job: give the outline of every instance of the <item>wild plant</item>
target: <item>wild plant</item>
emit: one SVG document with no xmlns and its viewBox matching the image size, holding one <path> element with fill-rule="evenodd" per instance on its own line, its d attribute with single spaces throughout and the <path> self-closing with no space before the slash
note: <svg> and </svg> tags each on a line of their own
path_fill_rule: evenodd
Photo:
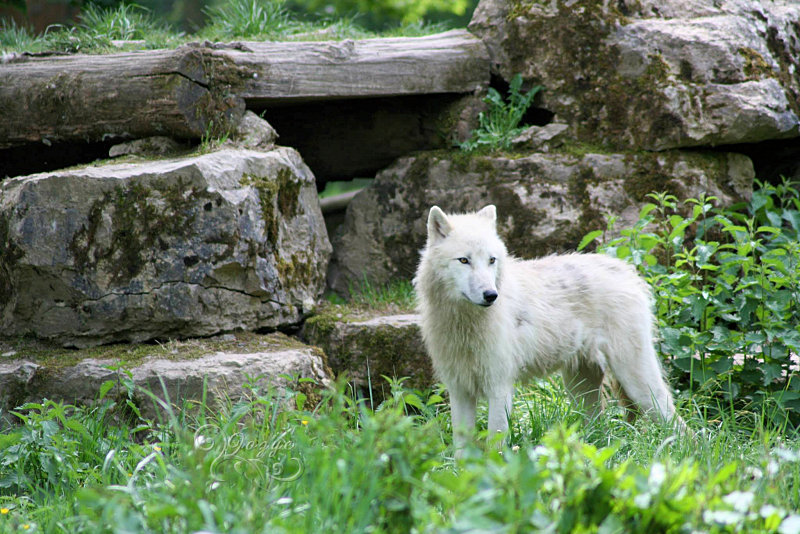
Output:
<svg viewBox="0 0 800 534">
<path fill-rule="evenodd" d="M 615 221 L 611 218 L 608 228 L 588 233 L 580 244 L 582 249 L 603 235 L 600 251 L 632 262 L 652 286 L 661 337 L 659 349 L 679 386 L 691 393 L 714 392 L 715 406 L 705 408 L 714 411 L 748 410 L 755 417 L 762 417 L 781 427 L 800 425 L 800 379 L 797 374 L 800 350 L 800 203 L 796 183 L 786 180 L 776 185 L 760 181 L 748 202 L 727 207 L 717 206 L 718 198 L 703 195 L 680 202 L 674 195 L 659 192 L 648 195 L 651 201 L 643 206 L 636 223 L 612 238 Z"/>
<path fill-rule="evenodd" d="M 462 150 L 471 151 L 481 148 L 486 148 L 490 150 L 507 150 L 511 145 L 512 140 L 524 130 L 519 124 L 542 86 L 535 86 L 526 92 L 522 92 L 523 79 L 520 74 L 516 74 L 509 83 L 508 99 L 504 99 L 496 89 L 490 87 L 484 100 L 487 105 L 487 110 L 479 113 L 479 127 L 471 133 L 473 137 L 460 145 Z"/>
</svg>

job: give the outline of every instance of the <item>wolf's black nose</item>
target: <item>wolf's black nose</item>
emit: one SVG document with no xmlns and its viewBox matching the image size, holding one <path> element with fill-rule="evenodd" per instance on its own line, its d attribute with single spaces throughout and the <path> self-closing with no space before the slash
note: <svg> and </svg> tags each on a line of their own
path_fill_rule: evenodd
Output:
<svg viewBox="0 0 800 534">
<path fill-rule="evenodd" d="M 483 294 L 484 301 L 488 303 L 492 303 L 497 299 L 498 295 L 497 291 L 491 290 L 486 290 Z"/>
</svg>

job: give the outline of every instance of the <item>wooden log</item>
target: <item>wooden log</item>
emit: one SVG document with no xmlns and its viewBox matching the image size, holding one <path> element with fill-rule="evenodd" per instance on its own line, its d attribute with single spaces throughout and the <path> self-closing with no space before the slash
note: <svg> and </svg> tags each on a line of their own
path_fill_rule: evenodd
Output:
<svg viewBox="0 0 800 534">
<path fill-rule="evenodd" d="M 239 93 L 247 101 L 248 107 L 281 104 L 292 104 L 304 101 L 451 93 L 470 93 L 488 86 L 490 71 L 488 52 L 482 41 L 463 30 L 454 30 L 439 34 L 410 38 L 380 38 L 355 41 L 349 40 L 338 42 L 244 42 L 245 50 L 231 50 L 222 52 L 238 64 L 253 72 Z"/>
<path fill-rule="evenodd" d="M 489 58 L 483 42 L 462 30 L 424 37 L 332 42 L 249 42 L 223 46 L 210 43 L 185 45 L 175 50 L 141 51 L 103 55 L 82 55 L 21 58 L 0 66 L 0 149 L 34 142 L 97 141 L 111 137 L 140 137 L 164 135 L 180 138 L 199 138 L 212 124 L 229 128 L 239 121 L 246 106 L 263 107 L 307 101 L 451 93 L 470 93 L 489 84 Z"/>
<path fill-rule="evenodd" d="M 195 138 L 203 135 L 215 119 L 218 126 L 224 127 L 225 120 L 236 124 L 244 112 L 244 102 L 226 91 L 225 84 L 210 74 L 233 71 L 245 78 L 230 61 L 212 51 L 190 47 L 182 47 L 176 50 L 141 51 L 106 55 L 82 55 L 34 57 L 0 66 L 0 149 L 39 141 L 47 144 L 66 141 L 97 141 L 112 137 L 130 138 L 164 135 L 180 138 Z"/>
</svg>

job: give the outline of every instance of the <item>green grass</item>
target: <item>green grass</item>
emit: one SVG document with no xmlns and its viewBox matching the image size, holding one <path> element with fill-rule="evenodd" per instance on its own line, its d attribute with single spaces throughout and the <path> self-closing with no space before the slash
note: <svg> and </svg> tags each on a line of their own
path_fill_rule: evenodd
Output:
<svg viewBox="0 0 800 534">
<path fill-rule="evenodd" d="M 380 33 L 371 32 L 361 27 L 351 18 L 319 22 L 308 22 L 294 19 L 281 0 L 233 0 L 205 10 L 206 25 L 193 35 L 176 31 L 155 18 L 147 9 L 133 4 L 122 4 L 112 9 L 104 9 L 88 4 L 83 9 L 79 23 L 74 26 L 53 25 L 42 34 L 34 35 L 26 28 L 4 20 L 0 24 L 0 52 L 27 52 L 31 53 L 54 52 L 103 54 L 123 50 L 165 48 L 173 48 L 185 43 L 199 40 L 228 41 L 240 39 L 286 41 L 303 41 L 360 39 L 384 36 L 417 36 L 433 34 L 449 29 L 444 25 L 419 22 L 403 24 Z M 115 45 L 112 41 L 124 41 Z"/>
<path fill-rule="evenodd" d="M 630 426 L 613 407 L 589 424 L 566 400 L 559 381 L 551 379 L 521 390 L 516 397 L 510 448 L 476 447 L 463 462 L 452 461 L 449 409 L 438 392 L 409 391 L 394 383 L 394 395 L 374 412 L 352 399 L 343 386 L 326 393 L 321 405 L 311 406 L 297 393 L 298 408 L 286 409 L 285 399 L 265 390 L 250 389 L 248 399 L 215 411 L 201 409 L 190 416 L 176 412 L 161 422 L 121 417 L 123 401 L 102 400 L 95 408 L 76 408 L 48 402 L 17 411 L 23 423 L 0 432 L 0 531 L 71 532 L 526 532 L 542 530 L 553 532 L 778 532 L 797 532 L 800 506 L 800 441 L 733 418 L 705 422 L 687 405 L 679 407 L 692 428 L 705 430 L 701 437 L 673 436 L 668 429 L 643 420 Z M 478 417 L 485 426 L 485 406 Z"/>
<path fill-rule="evenodd" d="M 0 23 L 0 50 L 26 50 L 32 47 L 35 38 L 23 27 L 18 26 L 14 20 L 9 20 L 3 19 Z"/>
<path fill-rule="evenodd" d="M 245 0 L 234 0 L 234 1 L 221 4 L 205 11 L 211 23 L 204 31 L 210 34 L 219 37 L 264 38 L 268 39 L 277 37 L 286 33 L 292 25 L 289 16 L 281 1 Z"/>
<path fill-rule="evenodd" d="M 342 312 L 352 311 L 356 313 L 375 311 L 380 312 L 410 312 L 414 310 L 416 303 L 416 296 L 411 282 L 406 280 L 395 280 L 383 285 L 370 283 L 366 278 L 357 284 L 349 285 L 349 299 L 345 299 L 335 293 L 331 293 L 326 296 L 328 303 L 344 308 Z"/>
<path fill-rule="evenodd" d="M 370 283 L 365 279 L 357 286 L 350 288 L 351 297 L 350 303 L 358 307 L 370 309 L 380 309 L 391 306 L 401 309 L 410 310 L 414 308 L 415 304 L 415 293 L 411 282 L 404 280 L 396 280 L 384 285 L 375 285 Z"/>
</svg>

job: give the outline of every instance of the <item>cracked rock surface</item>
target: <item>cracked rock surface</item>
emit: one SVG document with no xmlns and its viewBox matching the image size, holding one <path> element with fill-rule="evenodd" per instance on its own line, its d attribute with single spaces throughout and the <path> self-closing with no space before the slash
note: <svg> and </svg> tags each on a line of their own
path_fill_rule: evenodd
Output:
<svg viewBox="0 0 800 534">
<path fill-rule="evenodd" d="M 281 147 L 267 152 L 231 149 L 189 158 L 85 167 L 8 179 L 0 185 L 0 331 L 7 336 L 30 335 L 80 347 L 119 341 L 141 341 L 156 338 L 202 336 L 238 329 L 255 329 L 296 323 L 311 310 L 324 287 L 325 272 L 330 250 L 312 174 L 295 150 Z"/>
</svg>

